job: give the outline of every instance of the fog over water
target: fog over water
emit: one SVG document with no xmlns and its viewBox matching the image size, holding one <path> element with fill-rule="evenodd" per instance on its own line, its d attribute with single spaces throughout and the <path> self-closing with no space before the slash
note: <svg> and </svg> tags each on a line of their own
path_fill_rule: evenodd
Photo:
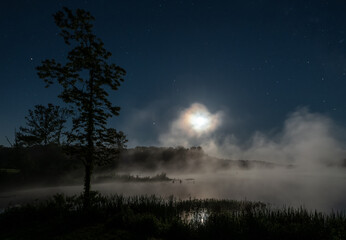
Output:
<svg viewBox="0 0 346 240">
<path fill-rule="evenodd" d="M 198 198 L 206 198 L 229 199 L 259 201 L 272 204 L 275 207 L 288 206 L 292 206 L 296 207 L 303 206 L 311 210 L 316 209 L 321 211 L 330 212 L 332 209 L 337 210 L 346 210 L 346 178 L 344 169 L 328 169 L 322 173 L 309 173 L 292 169 L 278 169 L 259 169 L 226 171 L 215 174 L 210 173 L 181 175 L 177 174 L 170 174 L 169 177 L 182 180 L 183 181 L 155 182 L 114 182 L 98 184 L 93 184 L 93 190 L 99 191 L 104 194 L 123 194 L 128 196 L 135 195 L 151 195 L 153 194 L 165 197 L 172 195 L 179 199 Z M 82 192 L 82 186 L 59 186 L 61 187 L 40 188 L 11 192 L 1 193 L 0 205 L 1 209 L 9 203 L 14 204 L 45 197 L 50 196 L 56 193 L 64 193 L 68 195 L 78 194 Z"/>
<path fill-rule="evenodd" d="M 275 207 L 290 206 L 296 207 L 303 206 L 311 210 L 316 210 L 328 212 L 335 210 L 346 211 L 346 191 L 345 144 L 338 138 L 338 134 L 344 131 L 329 118 L 320 114 L 310 112 L 305 108 L 301 108 L 294 112 L 289 114 L 281 129 L 273 135 L 259 132 L 254 133 L 252 138 L 245 144 L 240 144 L 236 137 L 232 135 L 220 137 L 217 133 L 216 127 L 222 124 L 222 112 L 211 113 L 206 107 L 200 104 L 193 104 L 190 108 L 184 109 L 172 122 L 171 127 L 160 135 L 159 140 L 162 146 L 192 146 L 196 144 L 202 146 L 206 155 L 235 160 L 256 160 L 273 163 L 276 167 L 256 167 L 245 170 L 237 167 L 215 170 L 212 162 L 205 162 L 197 169 L 190 166 L 180 170 L 156 169 L 150 172 L 139 169 L 133 169 L 125 173 L 143 176 L 152 176 L 161 172 L 166 172 L 168 177 L 180 180 L 172 182 L 112 182 L 92 185 L 92 189 L 105 194 L 119 194 L 130 195 L 153 194 L 165 197 L 172 195 L 179 199 L 196 198 L 210 198 L 260 201 L 271 204 Z M 0 204 L 1 209 L 10 203 L 14 204 L 38 198 L 43 198 L 61 192 L 69 195 L 82 193 L 82 186 L 60 186 L 62 187 L 40 188 L 1 193 Z M 200 132 L 187 131 L 190 113 L 194 114 L 192 120 L 198 124 L 195 128 Z M 202 125 L 209 128 L 200 130 Z"/>
</svg>

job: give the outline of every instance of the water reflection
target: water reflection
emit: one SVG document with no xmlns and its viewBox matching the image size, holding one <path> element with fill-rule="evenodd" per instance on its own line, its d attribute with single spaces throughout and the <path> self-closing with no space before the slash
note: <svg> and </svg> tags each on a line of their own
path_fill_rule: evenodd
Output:
<svg viewBox="0 0 346 240">
<path fill-rule="evenodd" d="M 193 225 L 196 224 L 204 224 L 209 216 L 211 214 L 206 210 L 208 209 L 197 209 L 199 210 L 184 211 L 180 214 L 180 218 L 185 222 Z"/>
</svg>

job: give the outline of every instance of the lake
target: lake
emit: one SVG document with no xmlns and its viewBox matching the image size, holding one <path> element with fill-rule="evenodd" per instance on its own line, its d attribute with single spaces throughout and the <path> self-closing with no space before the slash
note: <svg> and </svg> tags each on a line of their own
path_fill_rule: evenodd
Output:
<svg viewBox="0 0 346 240">
<path fill-rule="evenodd" d="M 341 169 L 333 168 L 317 169 L 308 171 L 295 169 L 284 169 L 275 168 L 271 169 L 234 170 L 222 171 L 215 173 L 208 172 L 200 173 L 183 174 L 175 173 L 166 173 L 171 178 L 179 179 L 180 180 L 165 182 L 111 182 L 96 184 L 92 184 L 92 189 L 100 192 L 103 194 L 122 194 L 127 196 L 134 195 L 159 195 L 165 197 L 173 195 L 177 198 L 183 199 L 192 198 L 210 198 L 243 200 L 260 201 L 271 204 L 274 207 L 291 206 L 296 207 L 303 206 L 311 210 L 315 209 L 325 212 L 329 212 L 333 210 L 346 211 L 346 172 L 345 168 Z M 83 186 L 57 186 L 55 187 L 35 188 L 16 191 L 4 192 L 0 193 L 0 208 L 4 208 L 9 204 L 13 205 L 37 199 L 43 199 L 56 193 L 63 193 L 69 195 L 78 194 L 82 192 Z M 147 173 L 141 176 L 147 176 Z"/>
</svg>

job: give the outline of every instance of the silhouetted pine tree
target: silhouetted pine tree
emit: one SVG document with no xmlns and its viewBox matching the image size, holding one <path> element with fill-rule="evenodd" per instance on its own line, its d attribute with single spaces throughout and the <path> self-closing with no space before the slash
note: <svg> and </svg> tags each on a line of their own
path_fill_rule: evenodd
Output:
<svg viewBox="0 0 346 240">
<path fill-rule="evenodd" d="M 75 111 L 72 130 L 68 137 L 82 159 L 85 167 L 84 189 L 85 207 L 88 207 L 90 202 L 90 181 L 92 172 L 95 164 L 103 164 L 107 159 L 104 150 L 113 150 L 115 154 L 118 150 L 118 148 L 108 148 L 117 144 L 120 138 L 123 144 L 127 141 L 123 133 L 119 133 L 114 129 L 106 127 L 107 119 L 113 116 L 119 115 L 120 107 L 113 105 L 108 99 L 108 89 L 114 91 L 118 89 L 126 73 L 124 69 L 114 64 L 106 63 L 111 55 L 104 47 L 104 43 L 92 33 L 94 17 L 88 12 L 78 9 L 74 12 L 64 7 L 62 11 L 58 11 L 54 16 L 56 25 L 61 29 L 60 35 L 63 37 L 66 44 L 71 46 L 72 50 L 68 54 L 66 64 L 58 63 L 54 60 L 44 60 L 41 66 L 37 67 L 39 77 L 47 83 L 47 87 L 55 81 L 59 83 L 63 89 L 59 96 L 63 101 L 74 107 Z"/>
</svg>

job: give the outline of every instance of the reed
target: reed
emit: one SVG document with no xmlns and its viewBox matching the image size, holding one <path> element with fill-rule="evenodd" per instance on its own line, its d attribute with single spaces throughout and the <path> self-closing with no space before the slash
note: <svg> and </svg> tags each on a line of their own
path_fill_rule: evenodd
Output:
<svg viewBox="0 0 346 240">
<path fill-rule="evenodd" d="M 173 197 L 165 198 L 152 195 L 126 197 L 121 195 L 105 196 L 93 191 L 90 209 L 86 212 L 83 206 L 83 196 L 66 196 L 58 194 L 45 201 L 37 201 L 17 207 L 8 207 L 0 216 L 0 239 L 151 239 L 276 239 L 346 239 L 346 212 L 333 212 L 329 214 L 298 208 L 285 207 L 278 209 L 260 202 L 208 199 L 196 199 L 180 200 Z"/>
</svg>

